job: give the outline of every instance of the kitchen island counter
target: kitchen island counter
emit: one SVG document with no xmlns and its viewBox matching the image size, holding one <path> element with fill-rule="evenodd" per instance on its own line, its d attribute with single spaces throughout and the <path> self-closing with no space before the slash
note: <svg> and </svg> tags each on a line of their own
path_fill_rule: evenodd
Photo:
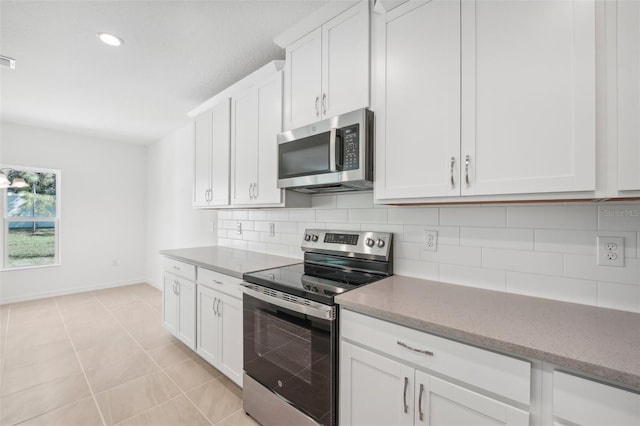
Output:
<svg viewBox="0 0 640 426">
<path fill-rule="evenodd" d="M 423 331 L 519 357 L 543 361 L 640 391 L 640 313 L 635 313 L 480 289 L 396 275 L 338 296 L 336 300 L 342 307 Z"/>
</svg>

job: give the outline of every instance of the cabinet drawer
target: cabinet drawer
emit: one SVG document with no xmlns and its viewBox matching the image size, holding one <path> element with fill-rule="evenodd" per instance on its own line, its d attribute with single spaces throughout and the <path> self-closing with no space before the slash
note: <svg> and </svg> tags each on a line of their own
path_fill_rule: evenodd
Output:
<svg viewBox="0 0 640 426">
<path fill-rule="evenodd" d="M 215 290 L 222 292 L 242 300 L 242 293 L 240 284 L 243 280 L 203 268 L 198 268 L 198 276 L 197 283 Z"/>
<path fill-rule="evenodd" d="M 421 369 L 441 374 L 461 381 L 526 405 L 530 405 L 530 388 L 531 366 L 528 362 L 475 347 L 399 325 L 346 310 L 341 310 L 341 337 L 382 352 L 414 365 Z"/>
<path fill-rule="evenodd" d="M 173 274 L 187 279 L 195 282 L 196 274 L 196 267 L 190 264 L 165 257 L 163 260 L 163 268 L 164 270 Z"/>
<path fill-rule="evenodd" d="M 553 415 L 562 420 L 581 425 L 632 425 L 636 426 L 640 424 L 640 394 L 634 393 L 562 372 L 554 371 L 553 376 Z"/>
</svg>

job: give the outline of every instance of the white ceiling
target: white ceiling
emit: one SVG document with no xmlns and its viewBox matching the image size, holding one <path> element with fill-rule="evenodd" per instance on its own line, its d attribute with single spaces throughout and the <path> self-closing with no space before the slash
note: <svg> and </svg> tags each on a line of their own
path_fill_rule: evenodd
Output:
<svg viewBox="0 0 640 426">
<path fill-rule="evenodd" d="M 66 130 L 133 143 L 148 144 L 189 123 L 186 113 L 223 89 L 274 59 L 284 59 L 284 51 L 271 41 L 274 37 L 325 4 L 327 0 L 298 0 L 120 1 L 52 1 L 0 0 L 0 54 L 16 59 L 16 69 L 0 68 L 0 109 L 2 121 Z M 111 32 L 125 40 L 125 46 L 116 49 L 103 44 L 96 37 L 96 32 Z"/>
</svg>

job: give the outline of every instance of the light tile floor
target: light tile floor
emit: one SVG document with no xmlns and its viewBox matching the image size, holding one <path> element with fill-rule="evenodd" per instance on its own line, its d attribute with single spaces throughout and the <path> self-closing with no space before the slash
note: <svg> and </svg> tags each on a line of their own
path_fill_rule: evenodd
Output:
<svg viewBox="0 0 640 426">
<path fill-rule="evenodd" d="M 114 425 L 125 426 L 185 426 L 189 425 L 252 426 L 258 425 L 242 409 L 242 390 L 172 336 L 161 325 L 162 296 L 159 290 L 146 283 L 128 286 L 0 306 L 0 426 L 22 425 L 73 426 Z"/>
</svg>

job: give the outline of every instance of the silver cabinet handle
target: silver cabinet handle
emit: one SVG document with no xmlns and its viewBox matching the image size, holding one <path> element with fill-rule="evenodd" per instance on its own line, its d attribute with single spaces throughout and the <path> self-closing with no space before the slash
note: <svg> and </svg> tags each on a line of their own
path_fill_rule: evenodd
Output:
<svg viewBox="0 0 640 426">
<path fill-rule="evenodd" d="M 176 295 L 179 295 L 180 293 L 180 286 L 179 282 L 176 282 Z"/>
<path fill-rule="evenodd" d="M 454 188 L 455 188 L 454 171 L 455 161 L 455 157 L 451 157 L 450 171 L 450 175 L 451 187 Z"/>
<path fill-rule="evenodd" d="M 182 269 L 179 267 L 174 265 L 173 268 L 174 269 L 179 271 Z"/>
<path fill-rule="evenodd" d="M 217 310 L 217 313 L 219 317 L 222 315 L 222 311 L 220 307 L 221 299 L 218 298 L 218 301 L 216 306 Z"/>
<path fill-rule="evenodd" d="M 258 184 L 256 181 L 254 184 L 254 200 L 257 200 L 259 196 L 258 185 Z"/>
<path fill-rule="evenodd" d="M 326 115 L 326 103 L 327 97 L 326 93 L 323 93 L 322 98 L 322 111 L 323 115 Z"/>
<path fill-rule="evenodd" d="M 223 285 L 224 283 L 220 281 L 216 280 L 213 280 L 214 283 L 219 285 Z"/>
<path fill-rule="evenodd" d="M 214 300 L 212 302 L 212 309 L 215 315 L 216 311 L 215 306 L 216 298 L 214 298 Z"/>
<path fill-rule="evenodd" d="M 215 299 L 214 297 L 213 306 L 214 313 L 217 317 L 218 315 L 217 304 L 219 299 L 216 297 Z"/>
<path fill-rule="evenodd" d="M 407 394 L 407 392 L 409 380 L 406 376 L 404 379 L 404 392 L 403 397 L 404 409 L 404 413 L 408 413 Z"/>
<path fill-rule="evenodd" d="M 212 193 L 212 189 L 209 189 L 208 192 L 207 201 L 211 202 L 213 197 Z"/>
<path fill-rule="evenodd" d="M 465 177 L 466 185 L 469 186 L 470 184 L 469 176 L 469 172 L 470 156 L 468 155 L 466 155 L 465 160 Z"/>
<path fill-rule="evenodd" d="M 320 116 L 319 103 L 320 99 L 319 96 L 316 96 L 315 100 L 315 104 L 316 116 L 318 117 Z"/>
<path fill-rule="evenodd" d="M 415 352 L 420 353 L 425 355 L 434 356 L 434 353 L 430 351 L 419 349 L 414 348 L 401 341 L 397 341 L 397 343 L 398 345 Z"/>
<path fill-rule="evenodd" d="M 250 200 L 254 199 L 252 197 L 252 185 L 254 184 L 250 183 L 249 188 L 249 196 Z"/>
<path fill-rule="evenodd" d="M 424 384 L 421 383 L 420 385 L 419 398 L 418 403 L 419 401 L 419 420 L 422 421 L 423 421 L 424 417 L 423 407 L 422 406 L 423 402 Z"/>
</svg>

